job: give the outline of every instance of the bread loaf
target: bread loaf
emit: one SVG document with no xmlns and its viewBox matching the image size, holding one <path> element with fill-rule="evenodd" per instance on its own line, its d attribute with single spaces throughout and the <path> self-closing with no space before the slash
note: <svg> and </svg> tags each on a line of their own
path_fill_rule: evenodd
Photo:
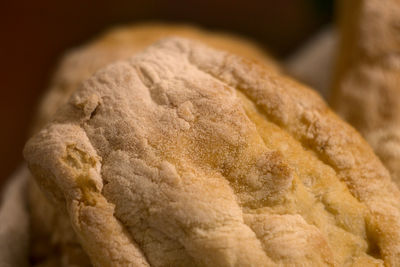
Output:
<svg viewBox="0 0 400 267">
<path fill-rule="evenodd" d="M 274 68 L 278 68 L 263 50 L 253 43 L 237 36 L 218 32 L 208 32 L 192 26 L 155 23 L 145 23 L 115 28 L 97 38 L 88 44 L 70 51 L 65 55 L 56 71 L 50 87 L 44 96 L 39 108 L 33 131 L 36 132 L 52 119 L 57 109 L 68 101 L 69 96 L 76 90 L 81 82 L 88 78 L 98 69 L 114 61 L 124 59 L 131 56 L 162 37 L 174 35 L 186 37 L 204 42 L 216 48 L 220 48 L 269 65 Z M 39 189 L 33 179 L 29 188 L 29 200 L 31 223 L 31 254 L 32 262 L 40 265 L 53 266 L 90 266 L 89 261 L 76 238 L 68 218 L 62 209 L 55 209 Z"/>
<path fill-rule="evenodd" d="M 341 1 L 341 40 L 339 48 L 339 56 L 333 93 L 332 104 L 337 112 L 360 131 L 370 144 L 390 172 L 393 180 L 400 187 L 400 54 L 400 2 L 396 0 L 357 0 L 355 1 Z"/>
<path fill-rule="evenodd" d="M 229 53 L 212 49 L 196 42 L 180 38 L 170 38 L 159 42 L 133 57 L 107 66 L 85 81 L 57 113 L 53 121 L 32 138 L 25 147 L 24 155 L 37 181 L 60 208 L 65 208 L 80 242 L 95 266 L 261 266 L 301 264 L 305 266 L 398 266 L 400 261 L 400 194 L 386 170 L 357 132 L 333 114 L 317 94 L 265 65 L 260 65 Z"/>
</svg>

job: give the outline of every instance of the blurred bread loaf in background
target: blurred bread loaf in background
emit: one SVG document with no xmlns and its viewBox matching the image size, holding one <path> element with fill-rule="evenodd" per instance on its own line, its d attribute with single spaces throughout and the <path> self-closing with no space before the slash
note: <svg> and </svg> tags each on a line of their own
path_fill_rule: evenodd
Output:
<svg viewBox="0 0 400 267">
<path fill-rule="evenodd" d="M 337 64 L 333 86 L 331 102 L 335 110 L 365 137 L 390 172 L 393 180 L 400 186 L 400 56 L 400 2 L 395 0 L 357 0 L 355 1 L 339 1 L 340 29 L 340 39 Z"/>
</svg>

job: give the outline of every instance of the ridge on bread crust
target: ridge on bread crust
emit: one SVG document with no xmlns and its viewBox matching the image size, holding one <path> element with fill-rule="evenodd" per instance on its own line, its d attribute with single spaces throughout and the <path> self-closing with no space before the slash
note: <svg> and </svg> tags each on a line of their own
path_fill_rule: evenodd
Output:
<svg viewBox="0 0 400 267">
<path fill-rule="evenodd" d="M 249 266 L 292 265 L 300 263 L 304 265 L 352 266 L 381 265 L 395 266 L 400 264 L 400 195 L 386 171 L 363 139 L 351 128 L 330 111 L 316 93 L 266 67 L 185 39 L 169 38 L 154 45 L 129 60 L 117 62 L 99 71 L 75 92 L 66 106 L 59 111 L 54 120 L 28 142 L 24 154 L 35 177 L 44 188 L 61 205 L 65 205 L 76 233 L 94 265 L 99 266 L 193 266 Z"/>
</svg>

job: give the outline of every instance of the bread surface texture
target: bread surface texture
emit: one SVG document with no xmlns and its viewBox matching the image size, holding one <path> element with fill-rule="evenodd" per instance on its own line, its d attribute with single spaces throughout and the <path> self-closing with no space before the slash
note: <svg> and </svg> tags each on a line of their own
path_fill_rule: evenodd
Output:
<svg viewBox="0 0 400 267">
<path fill-rule="evenodd" d="M 53 120 L 26 144 L 24 155 L 38 183 L 60 207 L 65 208 L 80 242 L 95 266 L 292 266 L 300 264 L 304 266 L 398 266 L 400 261 L 400 194 L 386 170 L 357 132 L 334 115 L 315 92 L 279 74 L 276 70 L 183 38 L 167 38 L 153 45 L 130 59 L 114 63 L 98 71 L 74 92 L 67 104 L 60 109 Z"/>
<path fill-rule="evenodd" d="M 112 62 L 128 58 L 132 56 L 154 42 L 166 36 L 181 36 L 201 41 L 213 47 L 231 52 L 253 60 L 257 60 L 272 67 L 277 68 L 273 60 L 259 47 L 254 43 L 238 36 L 225 33 L 206 31 L 196 27 L 186 25 L 150 22 L 117 27 L 108 31 L 92 41 L 67 53 L 62 59 L 55 73 L 50 86 L 42 99 L 34 125 L 33 132 L 37 132 L 47 123 L 51 121 L 58 108 L 66 103 L 71 95 L 79 86 L 81 82 L 87 79 L 96 71 Z M 54 208 L 33 180 L 29 187 L 29 200 L 31 224 L 31 261 L 41 266 L 89 266 L 87 257 L 80 247 L 64 209 Z"/>
<path fill-rule="evenodd" d="M 400 187 L 400 59 L 399 55 L 400 51 L 400 1 L 394 0 L 357 0 L 355 1 L 341 1 L 340 39 L 339 56 L 336 73 L 336 79 L 333 90 L 332 103 L 336 111 L 359 131 L 366 138 L 391 174 L 393 181 Z"/>
</svg>

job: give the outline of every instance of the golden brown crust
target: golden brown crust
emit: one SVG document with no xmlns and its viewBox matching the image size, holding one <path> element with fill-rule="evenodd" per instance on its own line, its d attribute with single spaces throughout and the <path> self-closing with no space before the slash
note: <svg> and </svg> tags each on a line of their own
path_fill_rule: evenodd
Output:
<svg viewBox="0 0 400 267">
<path fill-rule="evenodd" d="M 339 114 L 359 130 L 372 146 L 390 172 L 393 180 L 400 186 L 400 170 L 398 162 L 400 161 L 400 60 L 400 41 L 399 37 L 400 31 L 400 2 L 396 0 L 359 0 L 355 1 L 341 1 L 342 6 L 341 33 L 341 41 L 339 49 L 339 57 L 332 100 L 333 105 Z"/>
<path fill-rule="evenodd" d="M 70 96 L 78 87 L 81 82 L 90 77 L 95 71 L 113 61 L 123 59 L 136 53 L 160 38 L 171 35 L 178 35 L 202 41 L 216 48 L 222 49 L 277 67 L 261 48 L 251 42 L 239 37 L 223 33 L 207 32 L 191 26 L 155 23 L 145 23 L 113 29 L 88 44 L 69 52 L 63 59 L 54 77 L 50 88 L 43 98 L 33 130 L 36 132 L 51 120 L 59 106 L 65 104 Z M 56 266 L 74 266 L 78 263 L 82 266 L 88 266 L 86 257 L 82 251 L 66 216 L 63 212 L 53 209 L 53 207 L 39 190 L 34 183 L 30 188 L 31 223 L 32 231 L 32 253 L 33 261 L 39 263 L 46 260 L 46 257 L 52 257 L 47 264 L 54 264 L 56 254 Z"/>
<path fill-rule="evenodd" d="M 268 68 L 184 39 L 175 38 L 164 40 L 129 60 L 113 64 L 96 73 L 75 93 L 53 122 L 28 142 L 24 154 L 37 180 L 51 179 L 62 194 L 54 197 L 61 206 L 65 202 L 74 229 L 95 266 L 122 266 L 129 263 L 135 266 L 197 265 L 202 266 L 267 266 L 272 264 L 293 265 L 300 262 L 305 265 L 352 266 L 382 265 L 395 266 L 400 264 L 400 196 L 388 173 L 363 139 L 349 126 L 334 115 L 314 92 Z"/>
</svg>

